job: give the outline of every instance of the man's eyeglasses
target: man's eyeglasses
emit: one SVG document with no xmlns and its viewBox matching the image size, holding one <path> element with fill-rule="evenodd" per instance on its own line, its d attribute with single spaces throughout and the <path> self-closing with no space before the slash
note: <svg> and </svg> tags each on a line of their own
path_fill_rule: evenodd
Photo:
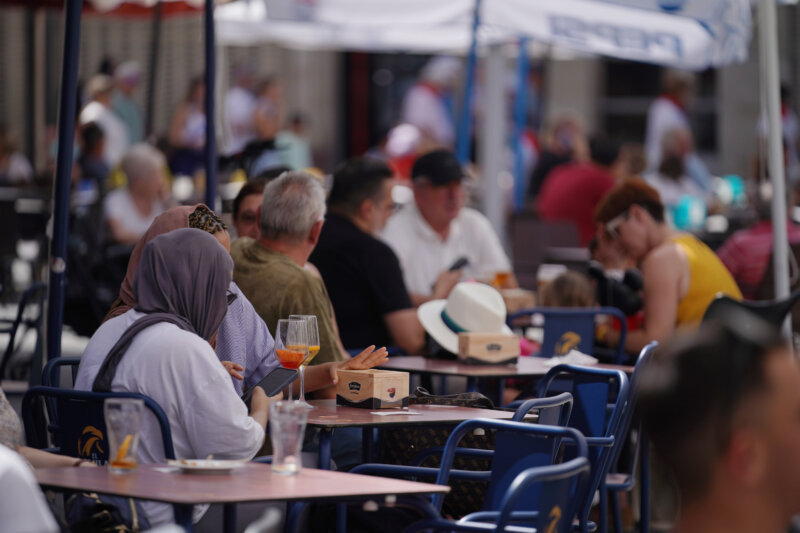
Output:
<svg viewBox="0 0 800 533">
<path fill-rule="evenodd" d="M 228 289 L 227 292 L 227 305 L 229 306 L 236 300 L 238 296 L 237 293 L 233 292 L 232 291 Z"/>
</svg>

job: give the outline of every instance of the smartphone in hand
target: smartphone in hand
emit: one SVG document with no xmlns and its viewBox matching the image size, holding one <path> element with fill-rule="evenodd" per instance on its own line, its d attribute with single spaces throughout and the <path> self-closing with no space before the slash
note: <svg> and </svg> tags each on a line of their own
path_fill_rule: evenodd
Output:
<svg viewBox="0 0 800 533">
<path fill-rule="evenodd" d="M 297 370 L 284 368 L 279 366 L 266 375 L 256 386 L 262 388 L 268 397 L 276 395 L 295 380 L 298 376 Z M 253 388 L 244 392 L 242 396 L 242 400 L 249 405 L 250 399 L 252 394 Z"/>
</svg>

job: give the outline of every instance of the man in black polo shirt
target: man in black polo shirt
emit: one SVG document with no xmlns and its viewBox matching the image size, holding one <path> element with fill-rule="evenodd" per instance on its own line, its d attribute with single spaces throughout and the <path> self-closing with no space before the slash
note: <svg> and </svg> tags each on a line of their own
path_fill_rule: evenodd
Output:
<svg viewBox="0 0 800 533">
<path fill-rule="evenodd" d="M 391 170 L 382 161 L 366 158 L 355 158 L 341 164 L 334 173 L 333 186 L 328 199 L 328 214 L 317 245 L 309 260 L 320 270 L 334 308 L 343 344 L 348 349 L 359 349 L 372 344 L 398 347 L 408 354 L 420 354 L 425 342 L 424 332 L 405 287 L 399 261 L 390 247 L 374 236 L 382 230 L 393 209 L 391 191 L 393 183 Z"/>
</svg>

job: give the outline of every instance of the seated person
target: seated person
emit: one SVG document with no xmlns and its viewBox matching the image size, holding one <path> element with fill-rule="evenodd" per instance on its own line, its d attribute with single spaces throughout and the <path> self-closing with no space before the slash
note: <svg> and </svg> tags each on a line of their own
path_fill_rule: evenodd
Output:
<svg viewBox="0 0 800 533">
<path fill-rule="evenodd" d="M 0 445 L 0 522 L 4 533 L 58 533 L 60 529 L 54 518 L 46 500 L 35 478 L 22 457 L 4 445 Z"/>
<path fill-rule="evenodd" d="M 362 348 L 373 343 L 397 346 L 408 354 L 420 354 L 424 348 L 425 334 L 405 287 L 398 259 L 390 247 L 376 237 L 392 213 L 392 170 L 384 163 L 375 159 L 357 158 L 341 164 L 334 173 L 332 189 L 327 200 L 328 214 L 316 247 L 309 259 L 319 269 L 326 286 L 337 317 L 341 340 L 345 347 L 351 349 Z"/>
<path fill-rule="evenodd" d="M 703 324 L 699 330 L 680 338 L 656 352 L 649 365 L 642 369 L 638 410 L 653 449 L 674 483 L 681 506 L 674 531 L 682 533 L 782 533 L 787 531 L 791 520 L 800 510 L 800 460 L 797 451 L 800 446 L 800 369 L 796 358 L 773 328 L 750 314 L 743 311 L 719 321 Z"/>
<path fill-rule="evenodd" d="M 121 161 L 121 168 L 128 180 L 128 185 L 109 192 L 105 197 L 103 206 L 104 218 L 108 225 L 110 241 L 120 244 L 134 244 L 142 237 L 156 217 L 164 211 L 167 207 L 164 171 L 167 162 L 161 152 L 146 144 L 138 144 L 129 149 Z"/>
<path fill-rule="evenodd" d="M 83 180 L 88 180 L 94 184 L 99 194 L 103 193 L 105 189 L 105 184 L 109 174 L 110 170 L 103 157 L 104 145 L 105 140 L 103 131 L 96 123 L 89 123 L 82 127 L 80 131 L 82 143 L 81 144 L 81 152 L 78 161 L 81 171 L 81 176 Z"/>
<path fill-rule="evenodd" d="M 77 390 L 133 392 L 148 395 L 162 407 L 169 421 L 176 456 L 184 458 L 205 458 L 210 454 L 219 459 L 252 459 L 264 441 L 269 402 L 262 388 L 254 388 L 250 412 L 231 386 L 229 375 L 221 365 L 209 342 L 218 330 L 227 311 L 227 295 L 233 264 L 229 255 L 214 237 L 201 230 L 186 228 L 158 236 L 144 246 L 133 284 L 136 306 L 122 315 L 105 322 L 93 335 L 82 356 L 75 384 Z M 145 417 L 138 449 L 138 460 L 143 464 L 165 462 L 159 427 L 151 417 Z M 143 502 L 142 506 L 151 526 L 174 521 L 172 507 L 166 503 Z M 206 508 L 197 507 L 194 518 L 196 522 Z"/>
<path fill-rule="evenodd" d="M 320 338 L 320 351 L 310 364 L 315 364 L 347 361 L 349 357 L 342 347 L 336 332 L 329 298 L 323 281 L 303 267 L 317 243 L 322 227 L 326 208 L 324 190 L 316 178 L 307 173 L 294 171 L 286 173 L 266 186 L 261 211 L 261 237 L 257 240 L 244 237 L 235 240 L 231 250 L 234 261 L 234 279 L 269 328 L 274 331 L 278 320 L 293 314 L 311 314 L 317 316 Z M 382 360 L 386 351 L 372 351 L 374 347 L 369 347 L 359 357 L 377 357 Z M 336 392 L 330 388 L 322 394 L 333 398 Z"/>
<path fill-rule="evenodd" d="M 757 300 L 760 296 L 760 290 L 765 277 L 773 250 L 773 242 L 772 209 L 770 200 L 765 198 L 758 198 L 755 202 L 759 220 L 753 227 L 736 231 L 730 236 L 716 252 L 719 258 L 731 273 L 741 290 L 744 297 L 749 300 Z M 787 236 L 790 245 L 800 245 L 800 226 L 787 219 Z"/>
<path fill-rule="evenodd" d="M 719 292 L 741 300 L 741 293 L 727 269 L 707 246 L 690 234 L 673 230 L 665 222 L 663 205 L 656 190 L 640 180 L 630 180 L 615 187 L 602 201 L 595 214 L 595 220 L 598 224 L 598 240 L 617 239 L 627 255 L 639 264 L 643 279 L 644 322 L 642 329 L 629 332 L 625 344 L 627 352 L 636 353 L 653 340 L 664 342 L 680 327 L 694 327 L 699 324 L 708 306 Z M 618 345 L 618 335 L 609 329 L 603 340 L 607 345 Z"/>
<path fill-rule="evenodd" d="M 465 174 L 453 153 L 447 150 L 438 150 L 419 157 L 412 169 L 412 181 L 414 200 L 388 221 L 382 236 L 395 252 L 400 261 L 407 290 L 415 307 L 427 301 L 446 298 L 455 284 L 463 278 L 475 278 L 500 271 L 508 273 L 511 269 L 510 263 L 488 219 L 477 211 L 464 206 L 464 192 L 462 184 Z M 469 261 L 460 270 L 448 271 L 449 267 L 462 257 Z M 517 282 L 514 276 L 510 274 L 503 288 L 517 287 Z"/>
<path fill-rule="evenodd" d="M 250 389 L 279 364 L 275 354 L 274 340 L 263 320 L 259 317 L 252 305 L 232 280 L 229 287 L 230 302 L 216 338 L 216 354 L 233 378 L 233 385 L 239 395 L 245 385 Z M 200 229 L 214 236 L 226 250 L 230 253 L 230 238 L 225 225 L 212 211 L 202 204 L 194 206 L 180 206 L 168 210 L 157 218 L 136 246 L 129 262 L 126 277 L 121 286 L 119 298 L 107 316 L 106 320 L 125 313 L 136 305 L 133 287 L 133 282 L 145 245 L 157 236 L 181 228 L 191 228 Z M 342 367 L 357 369 L 369 368 L 382 362 L 385 351 L 376 351 L 371 356 L 361 355 L 338 364 L 319 365 L 306 372 L 306 390 L 311 391 L 330 386 L 336 376 L 336 370 Z"/>
<path fill-rule="evenodd" d="M 233 226 L 236 231 L 236 237 L 248 237 L 254 239 L 258 239 L 260 235 L 259 220 L 260 209 L 262 204 L 264 187 L 266 186 L 267 181 L 263 179 L 256 179 L 245 184 L 239 191 L 233 202 L 232 211 Z"/>
</svg>

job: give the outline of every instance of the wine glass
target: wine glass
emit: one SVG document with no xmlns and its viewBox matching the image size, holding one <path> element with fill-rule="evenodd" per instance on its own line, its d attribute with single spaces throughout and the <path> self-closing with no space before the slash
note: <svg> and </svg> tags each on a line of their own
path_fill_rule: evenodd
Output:
<svg viewBox="0 0 800 533">
<path fill-rule="evenodd" d="M 300 367 L 301 387 L 300 402 L 304 403 L 310 408 L 314 407 L 306 402 L 304 394 L 304 372 L 306 367 L 317 354 L 320 349 L 320 345 L 318 323 L 316 315 L 290 315 L 290 319 L 300 319 L 305 321 L 307 328 L 308 356 Z"/>
<path fill-rule="evenodd" d="M 307 328 L 305 320 L 291 319 L 280 319 L 277 326 L 275 339 L 276 353 L 280 364 L 285 368 L 297 370 L 306 358 L 308 354 Z M 288 400 L 292 400 L 292 395 L 291 386 L 289 386 Z"/>
</svg>

